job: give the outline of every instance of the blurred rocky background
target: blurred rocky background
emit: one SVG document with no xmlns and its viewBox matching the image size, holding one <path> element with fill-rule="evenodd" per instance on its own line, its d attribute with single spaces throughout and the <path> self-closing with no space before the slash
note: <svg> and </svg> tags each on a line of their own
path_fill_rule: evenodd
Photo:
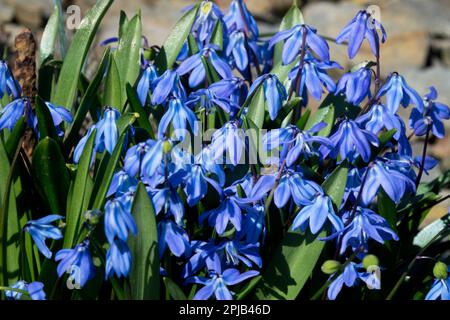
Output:
<svg viewBox="0 0 450 320">
<path fill-rule="evenodd" d="M 370 5 L 378 6 L 380 19 L 388 34 L 388 42 L 381 47 L 382 65 L 383 76 L 387 76 L 389 72 L 397 71 L 406 77 L 407 81 L 421 94 L 426 94 L 430 85 L 434 85 L 438 90 L 441 102 L 450 104 L 450 0 L 374 0 L 370 1 L 356 0 L 326 1 L 299 0 L 307 23 L 316 27 L 321 35 L 334 38 L 359 9 L 366 8 Z M 161 45 L 173 25 L 181 15 L 181 9 L 194 2 L 189 0 L 116 0 L 103 22 L 96 42 L 117 35 L 119 14 L 122 9 L 130 15 L 141 9 L 143 25 L 143 32 L 152 44 Z M 0 0 L 0 52 L 5 52 L 12 47 L 15 35 L 25 27 L 31 28 L 38 41 L 53 8 L 53 0 Z M 275 33 L 281 19 L 293 0 L 246 0 L 247 5 L 258 21 L 262 33 Z M 432 145 L 431 154 L 442 160 L 440 167 L 432 171 L 427 179 L 434 179 L 450 166 L 450 142 L 448 134 L 446 139 L 435 141 Z M 330 43 L 331 57 L 345 67 L 350 67 L 346 52 L 346 47 Z M 82 16 L 96 0 L 63 0 L 63 6 L 78 5 L 81 9 Z M 372 58 L 367 44 L 357 57 L 356 62 Z M 226 11 L 230 0 L 217 0 L 216 3 Z M 421 152 L 422 140 L 413 143 L 417 155 Z M 449 204 L 448 202 L 438 209 L 438 215 L 446 211 Z M 98 49 L 92 53 L 94 57 L 102 51 Z M 450 127 L 447 120 L 447 132 L 450 132 Z M 409 117 L 405 112 L 404 117 Z"/>
</svg>

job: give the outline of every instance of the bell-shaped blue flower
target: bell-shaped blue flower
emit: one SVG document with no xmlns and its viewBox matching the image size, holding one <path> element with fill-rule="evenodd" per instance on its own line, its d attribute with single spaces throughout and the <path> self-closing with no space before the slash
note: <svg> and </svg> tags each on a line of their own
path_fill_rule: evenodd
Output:
<svg viewBox="0 0 450 320">
<path fill-rule="evenodd" d="M 248 94 L 248 88 L 244 80 L 236 77 L 232 77 L 227 79 L 223 79 L 210 85 L 208 88 L 211 91 L 218 97 L 221 99 L 229 100 L 232 103 L 238 106 L 242 105 L 246 99 Z"/>
<path fill-rule="evenodd" d="M 254 243 L 246 244 L 235 240 L 233 241 L 227 241 L 217 248 L 217 251 L 222 250 L 224 251 L 225 259 L 225 264 L 234 266 L 238 266 L 241 262 L 250 268 L 253 264 L 261 268 L 262 266 L 262 260 L 259 253 L 259 243 Z"/>
<path fill-rule="evenodd" d="M 28 283 L 22 280 L 19 280 L 18 282 L 11 286 L 11 288 L 28 292 L 28 294 L 31 298 L 33 300 L 44 300 L 46 299 L 46 295 L 43 289 L 44 288 L 44 284 L 40 282 L 34 282 Z M 8 299 L 16 300 L 20 300 L 22 296 L 22 293 L 10 290 L 6 290 L 5 293 L 5 297 Z"/>
<path fill-rule="evenodd" d="M 150 90 L 153 90 L 154 86 L 154 82 L 158 77 L 158 75 L 155 67 L 151 64 L 147 64 L 142 73 L 137 85 L 136 90 L 140 101 L 142 106 L 144 106 L 147 100 L 148 96 Z"/>
<path fill-rule="evenodd" d="M 213 113 L 217 107 L 221 108 L 224 111 L 231 116 L 235 115 L 239 109 L 239 106 L 229 99 L 230 94 L 226 97 L 221 97 L 209 88 L 207 89 L 200 89 L 192 93 L 189 97 L 186 105 L 191 108 L 196 107 L 199 109 L 204 109 L 207 114 Z"/>
<path fill-rule="evenodd" d="M 179 75 L 176 71 L 170 70 L 166 70 L 161 76 L 154 80 L 153 84 L 154 88 L 151 100 L 152 105 L 158 105 L 165 104 L 169 99 L 173 97 L 175 98 L 186 99 L 186 93 L 184 88 L 181 83 Z"/>
<path fill-rule="evenodd" d="M 354 59 L 362 44 L 364 39 L 367 39 L 370 45 L 372 52 L 375 57 L 379 57 L 380 39 L 377 30 L 381 30 L 382 35 L 381 42 L 384 43 L 387 37 L 385 30 L 379 21 L 378 21 L 365 10 L 360 10 L 357 14 L 344 28 L 336 38 L 336 42 L 340 44 L 348 40 L 348 54 L 350 59 Z"/>
<path fill-rule="evenodd" d="M 225 54 L 233 59 L 232 62 L 241 73 L 247 78 L 249 77 L 249 64 L 260 65 L 261 57 L 259 47 L 256 40 L 248 39 L 244 31 L 234 30 L 229 36 L 229 41 L 226 47 Z"/>
<path fill-rule="evenodd" d="M 222 19 L 223 15 L 221 11 L 217 5 L 211 1 L 207 0 L 203 0 L 200 5 L 197 16 L 191 30 L 197 39 L 202 42 L 206 42 L 209 41 L 217 21 Z"/>
<path fill-rule="evenodd" d="M 9 131 L 12 131 L 18 120 L 25 114 L 27 115 L 27 122 L 29 126 L 34 127 L 35 122 L 35 118 L 31 106 L 30 102 L 28 98 L 21 98 L 13 101 L 6 105 L 0 112 L 0 131 L 7 127 Z"/>
<path fill-rule="evenodd" d="M 255 205 L 252 210 L 248 211 L 244 218 L 242 222 L 241 231 L 237 233 L 237 238 L 241 239 L 247 243 L 259 243 L 260 241 L 264 241 L 266 233 L 264 206 L 260 205 Z"/>
<path fill-rule="evenodd" d="M 163 255 L 167 247 L 168 247 L 173 254 L 177 257 L 186 256 L 190 256 L 191 249 L 188 236 L 185 230 L 172 221 L 170 220 L 162 220 L 158 225 L 158 239 L 159 253 L 161 257 Z"/>
<path fill-rule="evenodd" d="M 270 41 L 269 48 L 273 47 L 277 43 L 281 41 L 285 41 L 282 54 L 282 61 L 285 66 L 293 62 L 300 54 L 302 46 L 307 46 L 322 60 L 327 61 L 330 59 L 329 50 L 329 46 L 325 40 L 317 34 L 317 30 L 310 26 L 304 24 L 302 25 L 297 25 L 287 30 L 278 32 Z M 306 44 L 303 44 L 304 35 L 306 32 Z"/>
<path fill-rule="evenodd" d="M 152 146 L 154 146 L 155 142 L 149 139 L 148 141 L 137 144 L 129 149 L 127 151 L 124 162 L 124 170 L 130 175 L 128 176 L 134 177 L 142 172 L 142 166 L 144 157 L 150 150 Z"/>
<path fill-rule="evenodd" d="M 356 285 L 359 279 L 363 276 L 363 272 L 357 270 L 361 268 L 361 264 L 357 264 L 353 262 L 349 262 L 340 275 L 338 275 L 328 287 L 327 296 L 329 300 L 335 300 L 337 296 L 341 291 L 344 283 L 346 287 L 352 287 Z M 334 274 L 330 276 L 330 279 L 336 275 Z"/>
<path fill-rule="evenodd" d="M 316 183 L 312 181 L 304 179 L 301 173 L 295 172 L 289 170 L 282 176 L 276 189 L 274 195 L 274 202 L 277 207 L 280 208 L 284 207 L 288 202 L 291 197 L 297 206 L 308 205 L 313 200 L 317 193 L 323 193 L 322 188 Z"/>
<path fill-rule="evenodd" d="M 141 166 L 142 168 L 142 172 L 141 174 L 147 177 L 152 177 L 156 172 L 160 166 L 163 160 L 164 152 L 164 145 L 165 141 L 159 140 L 155 142 L 149 142 L 150 148 L 143 157 Z"/>
<path fill-rule="evenodd" d="M 27 222 L 24 228 L 25 231 L 29 233 L 36 245 L 39 251 L 47 258 L 51 258 L 52 254 L 50 250 L 47 246 L 45 242 L 47 238 L 51 239 L 56 240 L 62 239 L 62 234 L 60 229 L 52 225 L 51 223 L 64 218 L 59 215 L 50 215 L 36 220 L 32 220 Z"/>
<path fill-rule="evenodd" d="M 131 269 L 131 265 L 132 261 L 131 253 L 126 241 L 116 238 L 110 245 L 110 247 L 107 252 L 106 256 L 105 277 L 108 278 L 112 277 L 115 272 L 118 278 L 127 277 Z"/>
<path fill-rule="evenodd" d="M 14 78 L 5 61 L 0 60 L 0 99 L 2 99 L 5 94 L 10 95 L 15 99 L 19 98 L 21 94 L 21 89 L 20 85 Z"/>
<path fill-rule="evenodd" d="M 285 88 L 276 75 L 266 74 L 259 77 L 255 80 L 250 88 L 249 95 L 250 95 L 261 86 L 263 87 L 265 99 L 271 120 L 275 120 L 279 112 L 282 107 L 283 103 L 287 98 L 287 94 Z"/>
<path fill-rule="evenodd" d="M 115 237 L 116 237 L 124 241 L 126 241 L 130 232 L 136 235 L 137 233 L 137 228 L 133 217 L 124 202 L 120 198 L 116 198 L 108 201 L 105 205 L 105 215 L 104 220 L 105 234 L 107 238 L 109 243 L 113 242 Z"/>
<path fill-rule="evenodd" d="M 244 137 L 243 134 L 242 129 L 239 128 L 239 123 L 235 121 L 228 122 L 221 128 L 214 133 L 212 138 L 211 149 L 215 151 L 216 155 L 216 159 L 222 158 L 225 153 L 229 156 L 226 158 L 230 160 L 232 165 L 235 166 L 242 160 L 242 155 L 245 149 Z"/>
<path fill-rule="evenodd" d="M 121 170 L 114 174 L 114 175 L 107 193 L 107 197 L 109 197 L 113 195 L 119 196 L 119 197 L 125 193 L 132 187 L 136 187 L 138 183 L 137 179 L 133 178 L 135 177 L 130 177 L 130 175 L 125 171 Z"/>
<path fill-rule="evenodd" d="M 102 118 L 96 125 L 97 130 L 96 134 L 95 143 L 97 152 L 102 152 L 104 147 L 108 153 L 112 154 L 117 143 L 118 137 L 118 130 L 116 122 L 120 117 L 120 112 L 115 109 L 110 107 L 106 107 Z"/>
<path fill-rule="evenodd" d="M 380 132 L 384 129 L 390 130 L 395 129 L 396 131 L 394 137 L 397 141 L 399 140 L 403 130 L 402 123 L 402 119 L 398 116 L 390 112 L 391 111 L 381 104 L 374 104 L 367 113 L 363 114 L 355 120 L 366 129 L 374 134 L 378 134 Z"/>
<path fill-rule="evenodd" d="M 229 7 L 229 11 L 224 17 L 224 21 L 226 25 L 229 32 L 232 32 L 236 30 L 244 32 L 246 36 L 250 39 L 257 39 L 259 36 L 259 32 L 258 27 L 255 20 L 249 11 L 244 1 L 242 0 L 232 0 Z"/>
<path fill-rule="evenodd" d="M 187 133 L 186 123 L 188 123 L 195 136 L 197 135 L 198 127 L 196 123 L 197 119 L 193 111 L 187 106 L 185 102 L 180 99 L 172 98 L 169 102 L 169 106 L 167 112 L 163 116 L 160 121 L 158 128 L 158 138 L 163 139 L 167 132 L 170 122 L 174 130 L 174 134 L 178 140 L 183 140 Z"/>
<path fill-rule="evenodd" d="M 83 242 L 77 245 L 72 249 L 63 249 L 57 252 L 55 257 L 55 261 L 59 261 L 57 268 L 58 277 L 62 277 L 64 273 L 69 273 L 77 286 L 84 287 L 85 283 L 94 277 L 95 273 L 95 268 L 92 260 L 91 255 L 89 248 L 89 240 L 84 240 Z"/>
<path fill-rule="evenodd" d="M 158 216 L 163 210 L 166 216 L 173 216 L 174 220 L 178 225 L 183 226 L 184 224 L 183 220 L 184 216 L 184 204 L 177 192 L 175 188 L 166 187 L 161 189 L 150 189 L 149 194 L 153 204 L 155 212 Z"/>
<path fill-rule="evenodd" d="M 450 300 L 450 276 L 446 276 L 448 277 L 444 279 L 439 278 L 435 278 L 435 279 L 430 290 L 427 294 L 425 298 L 425 300 L 439 300 L 446 301 Z M 450 268 L 448 268 L 449 273 L 450 272 Z"/>
<path fill-rule="evenodd" d="M 337 85 L 336 89 L 335 94 L 340 94 L 338 93 L 344 92 L 346 97 L 346 101 L 355 105 L 359 105 L 366 97 L 371 98 L 370 86 L 371 84 L 371 70 L 365 67 L 362 67 L 356 71 L 345 74 L 341 77 Z"/>
<path fill-rule="evenodd" d="M 70 112 L 70 111 L 63 107 L 59 106 L 57 106 L 48 102 L 45 102 L 46 105 L 52 117 L 53 123 L 55 127 L 57 130 L 59 136 L 63 136 L 65 134 L 64 133 L 59 126 L 64 121 L 68 123 L 72 123 L 73 122 L 73 118 Z"/>
</svg>

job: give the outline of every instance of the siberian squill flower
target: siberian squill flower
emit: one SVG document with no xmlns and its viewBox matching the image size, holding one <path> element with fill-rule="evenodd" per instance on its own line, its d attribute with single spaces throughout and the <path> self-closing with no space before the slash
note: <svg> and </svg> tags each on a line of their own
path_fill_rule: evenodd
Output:
<svg viewBox="0 0 450 320">
<path fill-rule="evenodd" d="M 173 97 L 175 98 L 186 99 L 186 93 L 184 88 L 181 83 L 179 75 L 176 71 L 170 70 L 166 70 L 161 76 L 154 80 L 153 84 L 154 88 L 152 95 L 151 101 L 152 105 L 156 105 L 165 104 L 169 98 Z"/>
<path fill-rule="evenodd" d="M 305 231 L 308 224 L 312 234 L 316 234 L 322 229 L 326 221 L 329 220 L 333 226 L 335 230 L 342 230 L 344 227 L 342 220 L 336 215 L 331 202 L 330 198 L 324 194 L 318 193 L 312 201 L 308 204 L 303 207 L 298 213 L 292 224 L 291 229 L 296 230 L 301 229 L 299 230 Z"/>
<path fill-rule="evenodd" d="M 150 140 L 146 142 L 150 145 L 150 148 L 145 154 L 142 160 L 141 166 L 142 172 L 140 174 L 148 178 L 152 177 L 157 171 L 163 162 L 163 158 L 165 154 L 165 146 L 171 146 L 170 140 L 166 140 L 150 141 Z"/>
<path fill-rule="evenodd" d="M 197 53 L 184 60 L 180 65 L 176 71 L 180 76 L 181 76 L 190 72 L 189 81 L 189 85 L 191 88 L 195 88 L 205 81 L 206 77 L 206 73 L 205 66 L 202 60 L 202 57 L 210 62 L 215 71 L 224 79 L 232 77 L 232 71 L 230 67 L 225 60 L 218 55 L 216 51 L 218 49 L 217 45 L 211 44 L 204 47 Z"/>
<path fill-rule="evenodd" d="M 161 257 L 164 253 L 167 246 L 173 254 L 178 257 L 190 255 L 191 249 L 188 236 L 185 230 L 177 224 L 170 220 L 166 219 L 158 223 L 158 239 L 159 253 Z"/>
<path fill-rule="evenodd" d="M 154 82 L 158 77 L 158 75 L 155 67 L 151 64 L 147 64 L 142 72 L 141 76 L 138 82 L 136 89 L 138 96 L 142 106 L 144 106 L 147 100 L 148 96 L 150 90 L 153 90 L 154 86 Z"/>
<path fill-rule="evenodd" d="M 230 241 L 226 241 L 220 245 L 216 248 L 216 252 L 222 253 L 223 250 L 225 264 L 229 265 L 238 266 L 241 262 L 250 268 L 254 264 L 260 268 L 262 267 L 262 260 L 259 253 L 259 243 L 252 243 L 248 244 L 235 240 Z"/>
<path fill-rule="evenodd" d="M 20 98 L 11 102 L 4 107 L 0 112 L 0 131 L 7 127 L 9 131 L 12 131 L 17 122 L 21 116 L 25 115 L 27 119 L 28 126 L 34 127 L 35 122 L 35 118 L 30 102 L 28 98 Z"/>
<path fill-rule="evenodd" d="M 263 243 L 265 238 L 266 233 L 265 218 L 265 209 L 263 205 L 254 205 L 252 210 L 248 211 L 244 218 L 242 222 L 241 229 L 237 234 L 238 238 L 247 243 L 259 243 L 262 239 Z"/>
<path fill-rule="evenodd" d="M 384 43 L 387 37 L 385 30 L 379 21 L 378 21 L 365 10 L 360 10 L 357 14 L 344 28 L 338 36 L 337 35 L 336 41 L 339 45 L 345 41 L 348 41 L 348 54 L 350 59 L 354 59 L 362 44 L 364 39 L 367 39 L 370 45 L 372 52 L 375 57 L 379 57 L 380 39 L 377 30 L 380 30 L 382 34 L 381 42 Z"/>
<path fill-rule="evenodd" d="M 359 156 L 366 162 L 370 161 L 371 153 L 371 145 L 375 146 L 379 145 L 378 137 L 368 130 L 361 129 L 358 123 L 352 120 L 345 120 L 340 123 L 338 130 L 329 138 L 334 147 L 331 151 L 323 146 L 320 147 L 321 153 L 325 156 L 329 155 L 335 159 L 339 154 L 341 162 L 348 157 L 351 162 Z"/>
<path fill-rule="evenodd" d="M 46 105 L 52 117 L 53 123 L 56 129 L 59 136 L 63 136 L 64 135 L 64 131 L 59 127 L 62 122 L 64 121 L 68 123 L 72 123 L 73 122 L 73 118 L 70 112 L 70 111 L 63 107 L 59 106 L 57 106 L 48 102 L 45 102 Z"/>
<path fill-rule="evenodd" d="M 44 300 L 46 299 L 46 295 L 43 289 L 44 287 L 43 283 L 39 282 L 34 282 L 28 283 L 22 280 L 19 280 L 18 282 L 11 286 L 11 288 L 26 291 L 33 301 L 34 300 Z M 20 292 L 18 292 L 10 290 L 6 290 L 5 292 L 5 296 L 7 299 L 20 300 L 23 294 Z"/>
<path fill-rule="evenodd" d="M 430 290 L 426 295 L 425 300 L 450 300 L 450 277 L 448 273 L 450 269 L 445 263 L 441 262 L 437 262 L 433 268 L 433 272 L 435 279 L 432 286 Z"/>
<path fill-rule="evenodd" d="M 426 135 L 429 126 L 431 131 L 435 137 L 442 139 L 445 134 L 445 128 L 442 121 L 450 119 L 450 110 L 448 106 L 435 101 L 438 97 L 438 93 L 434 87 L 430 87 L 430 92 L 425 97 L 424 106 L 417 106 L 412 110 L 409 121 L 409 126 L 413 129 L 416 136 L 421 136 Z"/>
<path fill-rule="evenodd" d="M 399 75 L 398 73 L 394 72 L 389 77 L 385 84 L 381 87 L 377 95 L 378 100 L 381 96 L 386 96 L 386 106 L 391 113 L 395 114 L 401 104 L 405 108 L 411 104 L 415 105 L 419 110 L 423 110 L 423 103 L 422 99 L 418 93 L 414 89 L 409 86 L 403 76 Z"/>
<path fill-rule="evenodd" d="M 110 244 L 116 237 L 124 241 L 126 241 L 130 232 L 135 235 L 137 234 L 137 227 L 129 209 L 121 198 L 116 198 L 108 201 L 105 205 L 105 225 L 104 223 L 105 230 L 105 234 Z"/>
<path fill-rule="evenodd" d="M 61 230 L 57 227 L 53 226 L 51 223 L 58 220 L 62 220 L 64 218 L 59 215 L 51 215 L 35 220 L 28 221 L 24 227 L 24 231 L 28 232 L 32 238 L 36 245 L 39 251 L 47 258 L 51 258 L 52 253 L 44 241 L 48 238 L 55 240 L 62 239 L 62 235 Z"/>
<path fill-rule="evenodd" d="M 142 171 L 143 157 L 149 152 L 151 148 L 156 143 L 152 140 L 147 140 L 149 141 L 139 143 L 127 150 L 124 161 L 124 169 L 131 177 L 135 177 L 139 172 L 139 175 Z"/>
<path fill-rule="evenodd" d="M 250 12 L 249 12 L 245 3 L 243 0 L 233 0 L 230 4 L 229 11 L 224 17 L 224 21 L 226 25 L 229 32 L 232 32 L 236 30 L 243 31 L 249 39 L 257 39 L 259 35 L 259 31 L 256 22 Z"/>
<path fill-rule="evenodd" d="M 242 129 L 239 128 L 239 123 L 234 120 L 228 122 L 221 128 L 214 133 L 212 138 L 211 149 L 215 151 L 216 155 L 216 160 L 222 157 L 226 152 L 230 160 L 232 165 L 236 166 L 241 159 L 245 146 L 243 134 Z"/>
<path fill-rule="evenodd" d="M 368 112 L 358 117 L 356 121 L 366 129 L 374 134 L 377 134 L 384 129 L 390 130 L 395 129 L 394 139 L 399 140 L 403 130 L 402 124 L 402 120 L 398 115 L 394 114 L 382 104 L 374 104 Z"/>
<path fill-rule="evenodd" d="M 244 31 L 234 30 L 229 36 L 229 41 L 226 47 L 225 54 L 233 59 L 232 61 L 237 68 L 246 78 L 249 77 L 248 72 L 249 72 L 248 68 L 250 63 L 255 65 L 259 65 L 261 60 L 260 51 L 256 40 L 248 39 Z"/>
<path fill-rule="evenodd" d="M 120 112 L 115 109 L 110 107 L 106 107 L 102 118 L 96 125 L 97 130 L 96 134 L 95 143 L 97 152 L 102 152 L 105 148 L 108 153 L 112 154 L 117 143 L 118 137 L 118 130 L 116 122 L 120 117 Z"/>
<path fill-rule="evenodd" d="M 138 183 L 137 179 L 134 179 L 136 178 L 130 176 L 126 171 L 122 170 L 121 170 L 117 172 L 116 172 L 113 177 L 109 188 L 106 196 L 109 197 L 113 195 L 120 196 L 127 192 L 130 188 L 131 187 L 136 187 Z"/>
<path fill-rule="evenodd" d="M 269 48 L 273 47 L 277 43 L 285 40 L 282 55 L 282 59 L 283 65 L 287 65 L 293 62 L 300 54 L 301 48 L 306 45 L 308 47 L 322 60 L 327 61 L 330 59 L 329 50 L 329 46 L 325 40 L 317 34 L 317 30 L 310 26 L 304 24 L 300 25 L 297 25 L 288 30 L 278 32 L 269 42 Z M 303 44 L 303 39 L 306 32 L 306 44 Z"/>
<path fill-rule="evenodd" d="M 113 242 L 110 243 L 110 247 L 107 252 L 106 256 L 105 277 L 110 278 L 115 273 L 118 278 L 127 277 L 131 269 L 131 265 L 132 261 L 131 253 L 129 248 L 127 242 L 116 237 Z"/>
<path fill-rule="evenodd" d="M 187 131 L 186 127 L 186 123 L 188 123 L 195 136 L 197 135 L 198 127 L 196 124 L 197 119 L 194 113 L 186 104 L 183 100 L 176 98 L 170 98 L 169 105 L 168 109 L 161 119 L 158 128 L 158 138 L 163 139 L 167 132 L 170 122 L 174 130 L 174 134 L 178 140 L 182 140 L 185 138 Z"/>
<path fill-rule="evenodd" d="M 201 42 L 208 41 L 211 35 L 218 20 L 222 19 L 223 15 L 221 11 L 217 5 L 211 1 L 206 0 L 201 2 L 199 10 L 191 31 L 193 32 L 197 39 L 201 41 Z"/>
<path fill-rule="evenodd" d="M 198 110 L 204 109 L 207 114 L 214 113 L 217 107 L 221 108 L 223 111 L 233 117 L 237 112 L 239 110 L 239 106 L 231 101 L 227 98 L 221 97 L 214 91 L 210 88 L 204 89 L 200 89 L 190 94 L 190 95 L 186 104 L 187 106 L 192 108 L 197 107 Z"/>
<path fill-rule="evenodd" d="M 337 296 L 341 291 L 344 283 L 346 287 L 352 287 L 356 285 L 358 281 L 362 278 L 363 272 L 357 270 L 363 266 L 353 262 L 349 262 L 341 274 L 338 275 L 328 287 L 327 296 L 329 300 L 335 300 Z M 331 280 L 335 275 L 333 273 L 330 277 Z"/>
<path fill-rule="evenodd" d="M 240 78 L 236 77 L 232 77 L 227 79 L 223 79 L 210 85 L 208 88 L 211 91 L 218 97 L 221 99 L 229 100 L 232 103 L 238 106 L 242 105 L 246 99 L 248 94 L 248 88 L 244 80 Z"/>
<path fill-rule="evenodd" d="M 363 67 L 354 72 L 347 73 L 342 76 L 338 82 L 335 93 L 336 94 L 343 92 L 345 93 L 346 101 L 354 105 L 358 105 L 367 97 L 371 98 L 370 86 L 371 84 L 371 69 Z"/>
<path fill-rule="evenodd" d="M 228 288 L 227 286 L 235 285 L 255 276 L 259 275 L 259 271 L 252 270 L 241 273 L 236 269 L 230 268 L 223 271 L 219 257 L 217 255 L 214 262 L 214 270 L 210 270 L 208 277 L 192 277 L 187 280 L 188 283 L 195 283 L 202 284 L 205 286 L 199 290 L 194 297 L 194 300 L 207 300 L 214 294 L 217 300 L 232 300 L 233 294 Z"/>
<path fill-rule="evenodd" d="M 15 99 L 17 99 L 21 94 L 21 89 L 20 85 L 14 78 L 5 61 L 0 60 L 0 99 L 2 99 L 5 94 L 10 95 Z"/>
<path fill-rule="evenodd" d="M 304 179 L 302 173 L 288 170 L 281 178 L 277 187 L 274 194 L 274 202 L 277 207 L 280 208 L 284 207 L 288 202 L 291 197 L 296 205 L 300 206 L 303 205 L 307 205 L 311 203 L 317 193 L 323 193 L 322 188 L 316 183 L 312 181 Z"/>
<path fill-rule="evenodd" d="M 249 91 L 249 96 L 261 87 L 264 93 L 265 100 L 267 104 L 267 109 L 268 109 L 271 120 L 275 120 L 279 112 L 282 107 L 283 103 L 287 98 L 287 94 L 285 88 L 276 75 L 269 74 L 265 74 L 257 78 L 253 83 Z"/>
<path fill-rule="evenodd" d="M 183 226 L 184 209 L 184 205 L 182 201 L 177 192 L 176 188 L 164 187 L 166 188 L 156 189 L 149 188 L 149 194 L 153 204 L 155 212 L 158 216 L 163 211 L 166 216 L 172 215 L 175 221 L 178 225 Z"/>
<path fill-rule="evenodd" d="M 95 268 L 91 256 L 89 248 L 89 240 L 87 239 L 81 243 L 77 245 L 72 249 L 63 249 L 58 252 L 55 257 L 55 261 L 60 261 L 57 268 L 58 277 L 62 277 L 64 273 L 69 273 L 77 285 L 81 287 L 85 285 L 87 281 L 94 277 L 95 273 Z"/>
</svg>

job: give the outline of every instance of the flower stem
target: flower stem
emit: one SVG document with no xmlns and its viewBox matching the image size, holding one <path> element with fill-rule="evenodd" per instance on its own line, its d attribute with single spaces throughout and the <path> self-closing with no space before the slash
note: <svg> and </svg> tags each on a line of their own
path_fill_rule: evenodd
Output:
<svg viewBox="0 0 450 320">
<path fill-rule="evenodd" d="M 8 287 L 2 286 L 0 286 L 0 291 L 9 291 L 18 293 L 29 296 L 29 292 L 28 291 L 15 288 Z"/>
<path fill-rule="evenodd" d="M 423 174 L 424 168 L 425 160 L 427 152 L 427 148 L 428 144 L 429 136 L 431 130 L 431 126 L 429 123 L 427 130 L 425 139 L 424 144 L 423 152 L 422 154 L 422 158 L 420 166 L 418 175 L 416 181 L 416 189 L 419 185 Z"/>
</svg>

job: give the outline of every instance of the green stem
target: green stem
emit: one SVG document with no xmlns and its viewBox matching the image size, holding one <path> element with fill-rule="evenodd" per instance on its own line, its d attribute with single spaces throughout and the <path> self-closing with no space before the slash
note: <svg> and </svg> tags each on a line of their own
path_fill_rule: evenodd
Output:
<svg viewBox="0 0 450 320">
<path fill-rule="evenodd" d="M 29 296 L 29 292 L 28 291 L 15 288 L 8 287 L 2 286 L 0 286 L 0 291 L 9 291 L 18 293 L 22 294 L 27 295 Z"/>
</svg>

